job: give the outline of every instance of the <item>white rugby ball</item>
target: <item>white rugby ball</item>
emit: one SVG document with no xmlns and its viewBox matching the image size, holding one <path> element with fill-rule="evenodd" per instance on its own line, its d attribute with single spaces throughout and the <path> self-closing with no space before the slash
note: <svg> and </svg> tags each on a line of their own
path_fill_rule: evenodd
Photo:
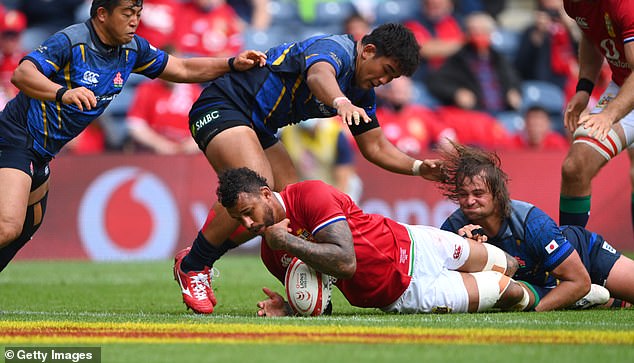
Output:
<svg viewBox="0 0 634 363">
<path fill-rule="evenodd" d="M 288 302 L 293 310 L 298 314 L 304 316 L 318 316 L 322 314 L 330 302 L 332 285 L 330 276 L 317 271 L 297 258 L 293 258 L 287 269 L 285 277 L 285 288 Z"/>
</svg>

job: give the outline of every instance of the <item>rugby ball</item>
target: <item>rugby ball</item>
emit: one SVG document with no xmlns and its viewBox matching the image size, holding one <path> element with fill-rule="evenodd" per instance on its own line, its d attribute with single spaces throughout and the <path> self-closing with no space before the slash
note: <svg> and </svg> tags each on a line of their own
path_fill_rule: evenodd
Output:
<svg viewBox="0 0 634 363">
<path fill-rule="evenodd" d="M 330 276 L 317 271 L 297 258 L 293 258 L 287 269 L 285 277 L 285 288 L 288 302 L 295 313 L 304 316 L 318 316 L 322 314 L 330 302 L 332 285 Z"/>
</svg>

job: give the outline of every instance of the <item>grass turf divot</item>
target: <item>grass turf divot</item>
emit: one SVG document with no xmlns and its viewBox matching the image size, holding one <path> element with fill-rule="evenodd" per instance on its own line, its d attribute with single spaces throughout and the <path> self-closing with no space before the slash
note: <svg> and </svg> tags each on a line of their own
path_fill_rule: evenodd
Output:
<svg viewBox="0 0 634 363">
<path fill-rule="evenodd" d="M 72 343 L 84 344 L 95 343 L 288 343 L 350 343 L 373 344 L 379 343 L 398 344 L 497 344 L 501 343 L 522 344 L 607 344 L 634 345 L 634 331 L 570 330 L 488 329 L 467 329 L 388 327 L 346 326 L 302 326 L 282 324 L 278 325 L 237 324 L 225 323 L 195 324 L 169 323 L 123 323 L 47 321 L 26 322 L 14 321 L 0 321 L 0 343 L 55 343 L 59 344 Z"/>
</svg>

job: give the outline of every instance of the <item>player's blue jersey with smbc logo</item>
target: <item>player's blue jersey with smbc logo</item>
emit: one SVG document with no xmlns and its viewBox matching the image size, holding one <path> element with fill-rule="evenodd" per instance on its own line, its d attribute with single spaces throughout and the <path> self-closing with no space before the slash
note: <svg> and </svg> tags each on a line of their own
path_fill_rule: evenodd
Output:
<svg viewBox="0 0 634 363">
<path fill-rule="evenodd" d="M 162 73 L 167 63 L 167 53 L 153 47 L 144 39 L 137 36 L 129 43 L 116 47 L 110 47 L 101 43 L 90 21 L 73 25 L 53 35 L 36 49 L 27 55 L 25 59 L 33 62 L 44 75 L 61 86 L 69 88 L 85 87 L 93 92 L 97 99 L 97 105 L 90 110 L 81 110 L 73 104 L 67 105 L 54 101 L 43 101 L 31 98 L 21 92 L 13 100 L 9 102 L 0 116 L 0 128 L 5 134 L 0 141 L 18 146 L 30 146 L 43 157 L 48 158 L 55 156 L 65 144 L 75 137 L 103 112 L 108 105 L 120 92 L 131 73 L 140 73 L 153 79 Z"/>
<path fill-rule="evenodd" d="M 267 61 L 265 67 L 257 67 L 245 72 L 232 72 L 212 81 L 192 107 L 189 118 L 195 118 L 214 105 L 216 95 L 222 94 L 252 121 L 254 128 L 268 135 L 274 135 L 279 128 L 313 118 L 325 118 L 337 115 L 336 109 L 325 105 L 322 100 L 318 100 L 311 91 L 306 82 L 307 72 L 310 67 L 318 62 L 326 62 L 333 66 L 336 72 L 336 79 L 340 89 L 357 107 L 362 107 L 373 121 L 350 129 L 355 135 L 378 126 L 376 118 L 376 103 L 374 90 L 364 90 L 354 85 L 356 50 L 356 43 L 348 35 L 318 35 L 299 42 L 287 43 L 272 48 L 267 51 Z"/>
</svg>

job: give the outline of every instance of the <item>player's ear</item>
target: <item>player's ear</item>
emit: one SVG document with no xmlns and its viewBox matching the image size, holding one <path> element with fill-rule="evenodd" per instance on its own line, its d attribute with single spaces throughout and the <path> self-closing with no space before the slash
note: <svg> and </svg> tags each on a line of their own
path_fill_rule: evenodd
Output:
<svg viewBox="0 0 634 363">
<path fill-rule="evenodd" d="M 371 44 L 365 44 L 363 47 L 362 51 L 362 55 L 365 59 L 369 59 L 373 58 L 376 54 L 376 47 L 375 45 L 370 43 Z"/>
<path fill-rule="evenodd" d="M 261 195 L 265 197 L 266 198 L 272 197 L 273 196 L 273 192 L 271 190 L 268 186 L 262 186 L 261 185 L 260 190 Z"/>
</svg>

